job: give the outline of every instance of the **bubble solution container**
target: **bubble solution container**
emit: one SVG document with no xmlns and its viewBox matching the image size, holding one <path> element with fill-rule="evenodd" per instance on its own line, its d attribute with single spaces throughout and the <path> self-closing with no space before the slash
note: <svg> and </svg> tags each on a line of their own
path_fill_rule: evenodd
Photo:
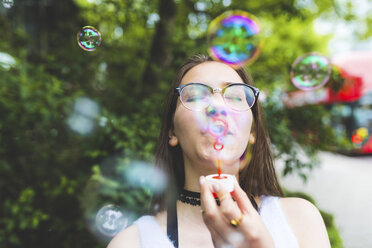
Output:
<svg viewBox="0 0 372 248">
<path fill-rule="evenodd" d="M 206 175 L 206 179 L 212 186 L 214 183 L 218 183 L 226 190 L 231 194 L 234 190 L 234 175 L 226 174 L 212 174 L 207 176 Z M 213 195 L 216 199 L 218 197 L 213 191 Z"/>
</svg>

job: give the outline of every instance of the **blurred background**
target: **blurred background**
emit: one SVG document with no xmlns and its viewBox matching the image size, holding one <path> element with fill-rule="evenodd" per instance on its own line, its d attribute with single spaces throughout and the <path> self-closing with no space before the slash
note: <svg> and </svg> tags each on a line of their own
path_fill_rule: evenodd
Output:
<svg viewBox="0 0 372 248">
<path fill-rule="evenodd" d="M 370 178 L 372 171 L 372 62 L 372 1 L 368 0 L 263 0 L 259 1 L 229 0 L 1 0 L 0 9 L 0 180 L 0 247 L 105 247 L 112 237 L 140 216 L 150 211 L 149 199 L 166 188 L 167 179 L 163 173 L 154 169 L 154 148 L 159 133 L 162 104 L 176 71 L 189 56 L 196 53 L 208 54 L 207 32 L 212 20 L 226 11 L 239 9 L 255 15 L 260 23 L 262 47 L 255 61 L 245 65 L 261 93 L 260 100 L 265 111 L 267 123 L 276 159 L 276 168 L 288 196 L 293 195 L 311 200 L 321 209 L 333 247 L 372 247 L 372 184 Z M 301 90 L 293 84 L 291 78 L 292 65 L 298 57 L 315 51 L 329 59 L 331 68 L 325 85 L 313 90 Z"/>
</svg>

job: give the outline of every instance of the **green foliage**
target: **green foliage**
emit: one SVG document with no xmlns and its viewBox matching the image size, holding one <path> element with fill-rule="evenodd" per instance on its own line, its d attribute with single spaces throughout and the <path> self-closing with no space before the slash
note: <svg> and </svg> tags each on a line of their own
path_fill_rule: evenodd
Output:
<svg viewBox="0 0 372 248">
<path fill-rule="evenodd" d="M 326 226 L 331 245 L 332 248 L 343 248 L 344 246 L 338 230 L 335 224 L 333 215 L 329 213 L 322 210 L 319 210 Z M 305 199 L 309 201 L 316 206 L 314 199 L 310 196 L 302 192 L 295 192 L 285 191 L 284 194 L 287 197 L 297 197 Z"/>
</svg>

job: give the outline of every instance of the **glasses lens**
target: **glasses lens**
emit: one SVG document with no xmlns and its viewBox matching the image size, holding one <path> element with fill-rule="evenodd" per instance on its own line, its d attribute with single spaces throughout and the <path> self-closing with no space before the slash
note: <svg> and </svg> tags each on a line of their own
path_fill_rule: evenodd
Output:
<svg viewBox="0 0 372 248">
<path fill-rule="evenodd" d="M 226 103 L 227 104 L 232 108 L 239 111 L 245 111 L 251 108 L 253 105 L 255 101 L 255 97 L 254 92 L 252 89 L 245 85 L 231 85 L 226 88 L 224 94 L 225 99 Z"/>
<path fill-rule="evenodd" d="M 197 84 L 191 84 L 186 86 L 182 89 L 181 94 L 181 96 L 180 94 L 182 104 L 187 108 L 193 110 L 200 110 L 205 109 L 208 105 L 209 107 L 210 99 L 210 95 L 211 93 L 209 88 L 205 86 Z"/>
</svg>

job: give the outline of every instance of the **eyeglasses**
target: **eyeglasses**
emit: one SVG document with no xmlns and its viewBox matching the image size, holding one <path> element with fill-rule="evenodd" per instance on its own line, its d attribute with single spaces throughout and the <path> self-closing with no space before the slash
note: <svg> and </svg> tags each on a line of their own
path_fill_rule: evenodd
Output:
<svg viewBox="0 0 372 248">
<path fill-rule="evenodd" d="M 212 103 L 212 97 L 213 93 L 221 93 L 226 105 L 232 109 L 238 111 L 246 111 L 253 107 L 259 94 L 259 89 L 249 85 L 241 83 L 232 83 L 223 88 L 213 88 L 205 84 L 201 83 L 189 83 L 178 87 L 174 89 L 180 97 L 181 102 L 187 109 L 195 111 L 200 111 L 207 108 Z"/>
</svg>

